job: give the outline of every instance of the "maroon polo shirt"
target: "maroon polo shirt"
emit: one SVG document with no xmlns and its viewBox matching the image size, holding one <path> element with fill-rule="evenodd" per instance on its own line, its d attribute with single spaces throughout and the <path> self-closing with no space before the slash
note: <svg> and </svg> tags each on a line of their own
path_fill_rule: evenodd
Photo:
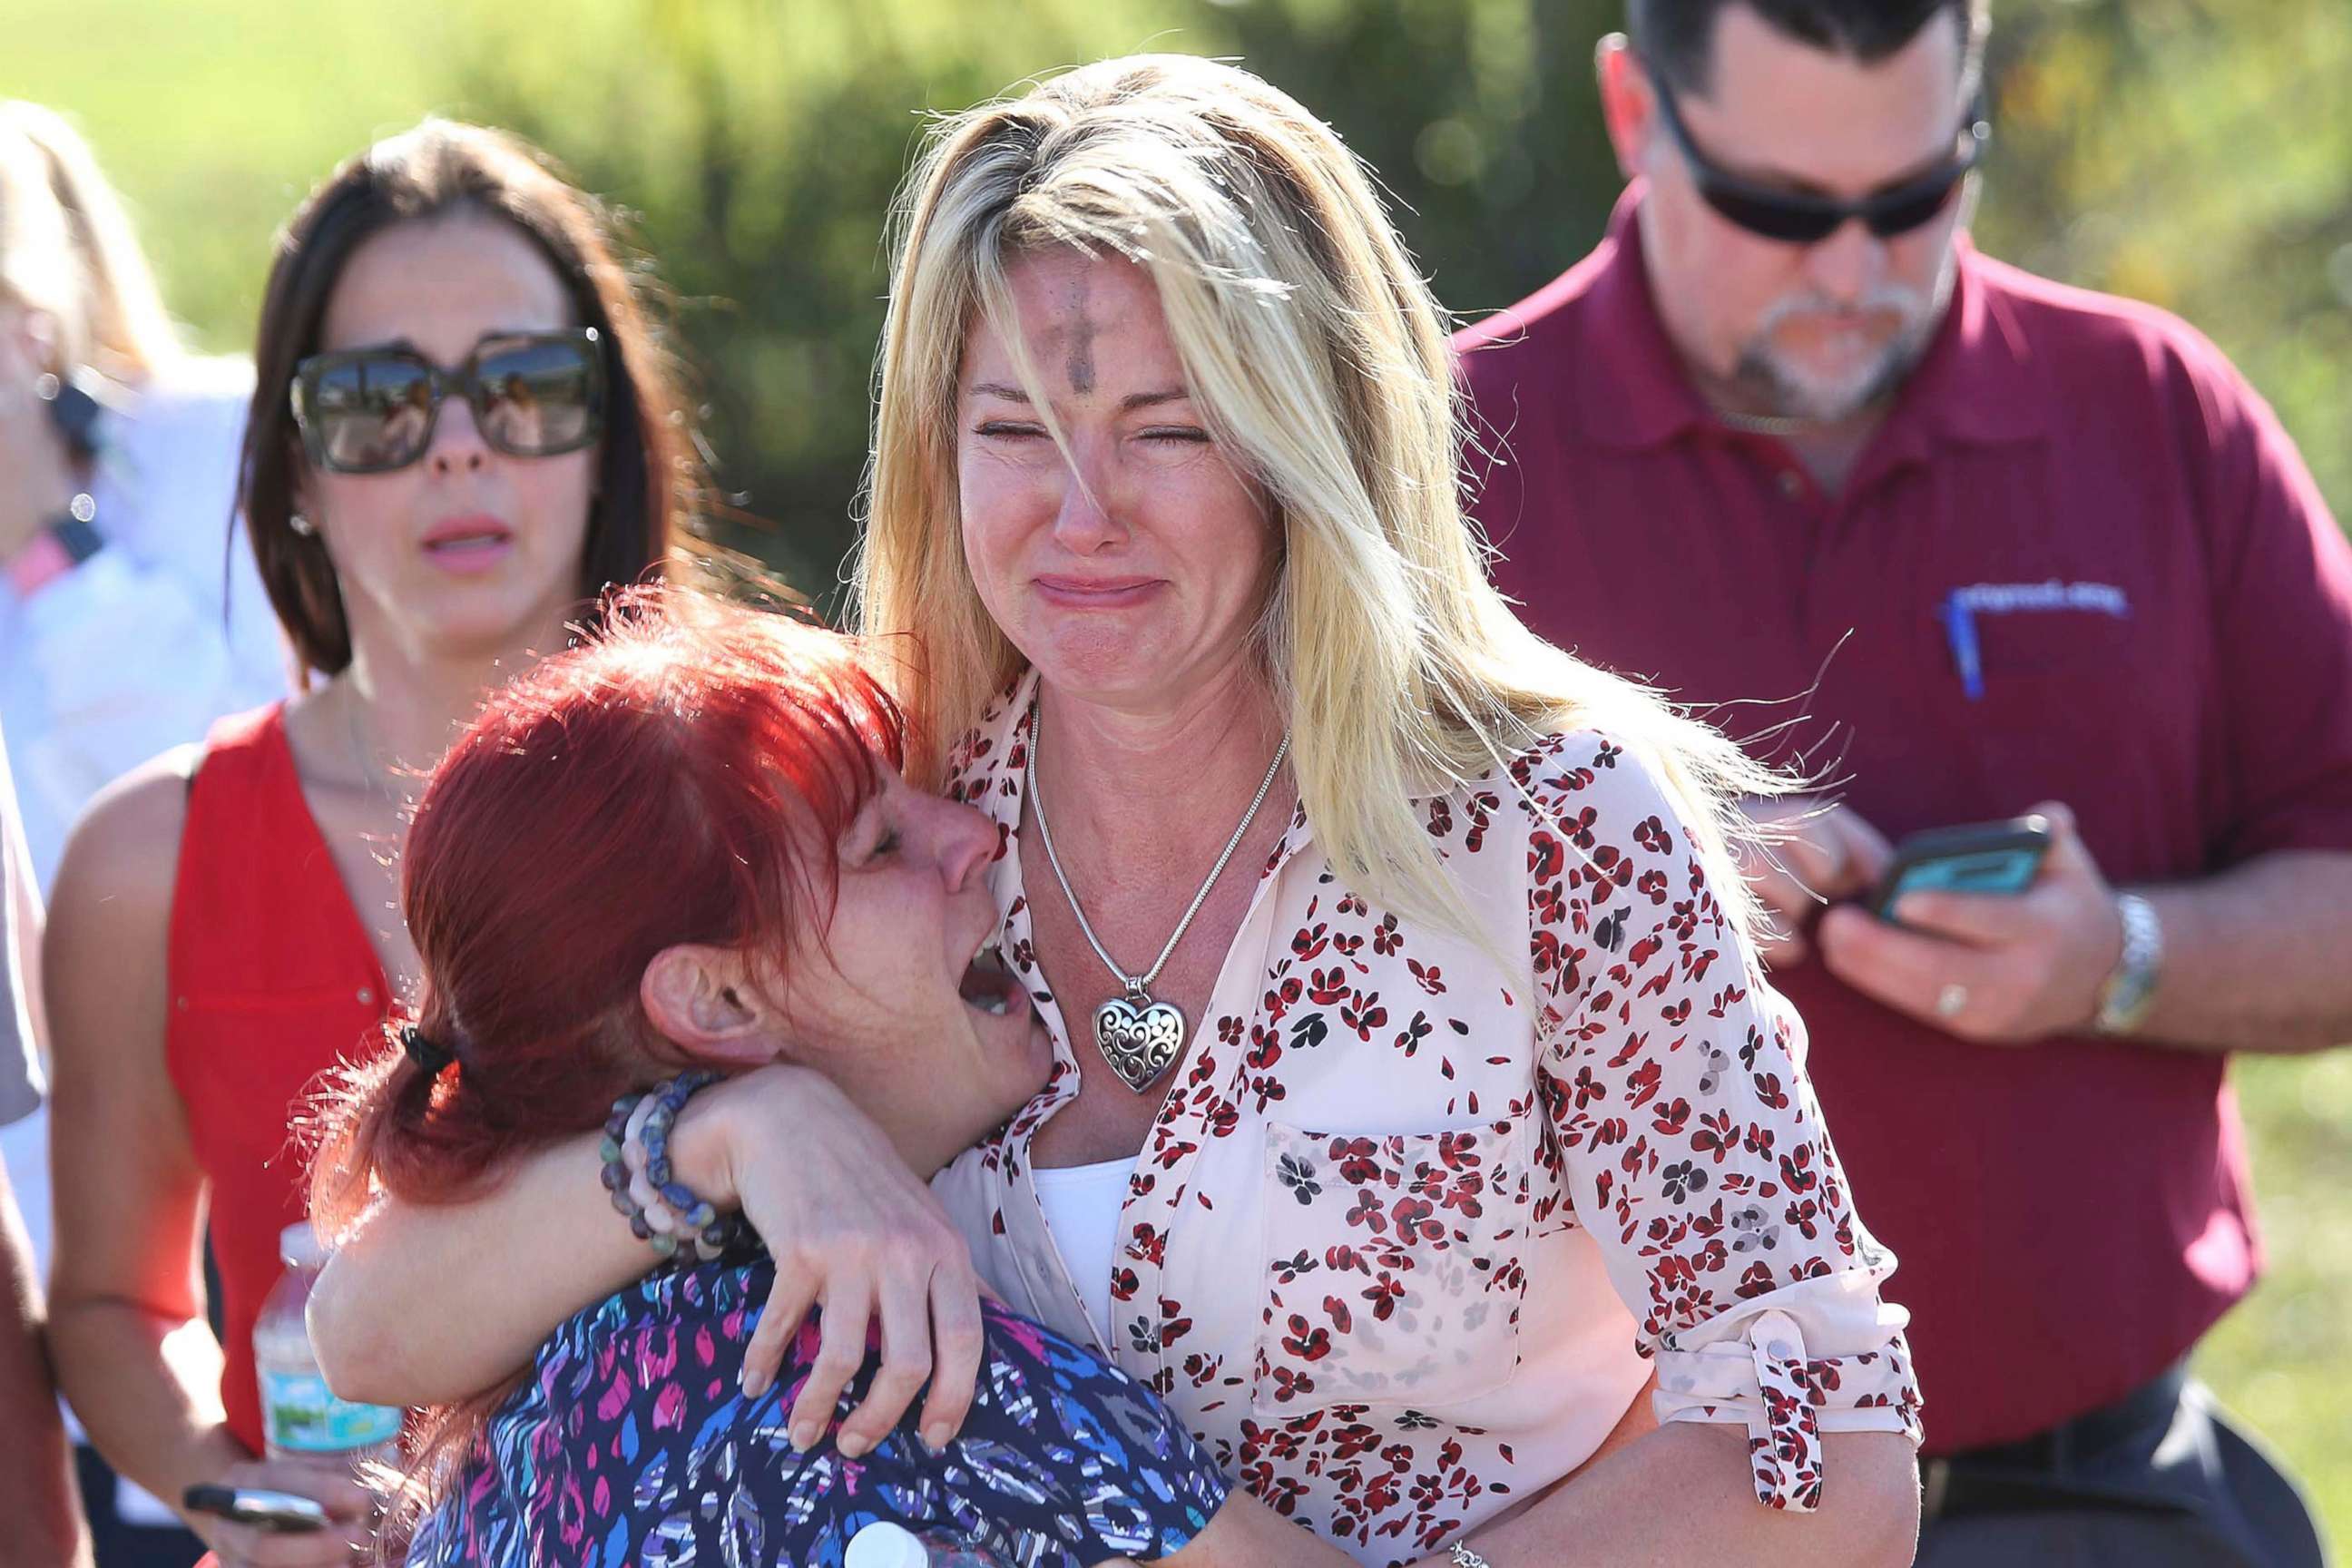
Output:
<svg viewBox="0 0 2352 1568">
<path fill-rule="evenodd" d="M 1456 339 L 1476 421 L 1500 463 L 1473 462 L 1478 514 L 1502 555 L 1496 577 L 1541 634 L 1601 665 L 1654 681 L 1776 762 L 1801 761 L 1886 835 L 2009 816 L 2046 798 L 2071 804 L 2104 873 L 2122 886 L 2195 879 L 2276 849 L 2352 849 L 2352 553 L 2273 413 L 2204 338 L 2159 310 L 2045 282 L 1962 247 L 1952 309 L 1843 492 L 1825 496 L 1780 442 L 1727 429 L 1689 385 L 1657 318 L 1637 238 L 1637 188 L 1594 253 L 1549 287 Z M 2012 1440 L 2115 1399 L 2178 1359 L 2252 1282 L 2259 1262 L 2241 1131 L 2221 1056 L 2082 1037 L 2011 1048 L 1971 1045 L 1874 1004 L 1808 961 L 1774 975 L 1809 1023 L 1811 1073 L 1868 1224 L 1902 1260 L 1892 1294 L 1909 1307 L 1933 1452 Z"/>
</svg>

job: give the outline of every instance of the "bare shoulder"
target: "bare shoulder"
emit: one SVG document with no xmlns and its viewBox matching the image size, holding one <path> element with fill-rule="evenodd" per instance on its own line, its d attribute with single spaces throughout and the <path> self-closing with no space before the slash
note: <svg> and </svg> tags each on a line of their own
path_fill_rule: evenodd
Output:
<svg viewBox="0 0 2352 1568">
<path fill-rule="evenodd" d="M 121 933 L 124 921 L 134 922 L 168 911 L 186 815 L 189 783 L 202 754 L 201 746 L 188 745 L 163 753 L 106 786 L 86 806 L 68 837 L 49 903 L 51 929 L 94 919 Z"/>
</svg>

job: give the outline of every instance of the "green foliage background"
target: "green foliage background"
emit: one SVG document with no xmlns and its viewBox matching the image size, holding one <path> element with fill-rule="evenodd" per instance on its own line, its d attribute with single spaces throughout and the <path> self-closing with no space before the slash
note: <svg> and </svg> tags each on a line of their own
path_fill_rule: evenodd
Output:
<svg viewBox="0 0 2352 1568">
<path fill-rule="evenodd" d="M 309 184 L 368 140 L 434 110 L 511 124 L 551 147 L 585 182 L 631 208 L 679 300 L 678 327 L 698 364 L 719 480 L 744 516 L 725 531 L 822 595 L 846 546 L 885 276 L 879 237 L 885 202 L 929 112 L 950 110 L 1037 72 L 1145 47 L 1237 57 L 1327 115 L 1382 173 L 1442 298 L 1465 314 L 1508 304 L 1579 256 L 1599 234 L 1618 184 L 1594 110 L 1590 49 L 1619 16 L 1618 0 L 578 0 L 556 7 L 426 0 L 392 8 L 340 0 L 16 0 L 0 60 L 0 94 L 37 98 L 75 115 L 136 207 L 173 306 L 209 348 L 238 349 L 249 339 L 268 237 Z M 2342 519 L 2352 513 L 2352 9 L 2338 0 L 1996 0 L 1997 137 L 1978 229 L 1985 247 L 2049 275 L 2159 302 L 2204 327 L 2276 404 Z M 2238 1076 L 2253 1131 L 2272 1258 L 2271 1279 L 2201 1352 L 2205 1374 L 2283 1449 L 2316 1494 L 2335 1538 L 2352 1540 L 2352 1056 L 2248 1064 Z"/>
</svg>

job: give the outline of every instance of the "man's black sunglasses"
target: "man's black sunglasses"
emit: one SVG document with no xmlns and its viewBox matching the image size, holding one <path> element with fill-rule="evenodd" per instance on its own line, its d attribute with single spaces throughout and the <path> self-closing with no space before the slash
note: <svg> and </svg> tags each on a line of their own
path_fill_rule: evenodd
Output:
<svg viewBox="0 0 2352 1568">
<path fill-rule="evenodd" d="M 1788 243 L 1811 244 L 1825 239 L 1850 220 L 1859 220 L 1880 239 L 1894 238 L 1928 223 L 1945 209 L 1958 187 L 1980 161 L 1991 135 L 1984 94 L 1980 89 L 1958 133 L 1963 145 L 1952 160 L 1931 171 L 1853 202 L 1780 189 L 1742 177 L 1717 165 L 1696 147 L 1662 77 L 1651 71 L 1661 117 L 1691 170 L 1696 189 L 1714 210 L 1734 224 L 1761 237 Z"/>
<path fill-rule="evenodd" d="M 379 474 L 404 467 L 421 458 L 429 445 L 442 404 L 452 393 L 464 396 L 486 444 L 500 453 L 518 458 L 551 457 L 587 447 L 603 434 L 605 383 L 599 334 L 593 327 L 560 331 L 488 334 L 461 366 L 446 371 L 410 349 L 391 347 L 324 353 L 299 362 L 291 391 L 292 410 L 312 463 L 326 470 L 344 474 Z"/>
</svg>

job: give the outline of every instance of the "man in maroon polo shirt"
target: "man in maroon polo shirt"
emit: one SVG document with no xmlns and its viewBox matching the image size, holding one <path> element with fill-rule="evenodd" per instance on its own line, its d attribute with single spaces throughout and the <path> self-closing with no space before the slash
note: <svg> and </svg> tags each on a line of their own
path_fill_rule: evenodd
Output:
<svg viewBox="0 0 2352 1568">
<path fill-rule="evenodd" d="M 1759 881 L 1781 926 L 1765 956 L 1810 1025 L 1812 1073 L 1870 1225 L 1895 1250 L 1927 1405 L 1927 1563 L 2315 1563 L 2317 1548 L 2297 1499 L 2178 1370 L 2203 1331 L 2251 1286 L 2259 1259 L 2227 1053 L 2319 1049 L 2352 1036 L 2352 555 L 2273 413 L 2202 337 L 2160 311 L 2050 284 L 1979 256 L 1964 237 L 1979 115 L 1980 0 L 1632 0 L 1631 39 L 1605 39 L 1598 58 L 1607 124 L 1631 185 L 1600 248 L 1552 284 L 1457 340 L 1484 456 L 1472 464 L 1500 582 L 1550 639 L 1696 704 L 1760 752 L 1823 784 Z M 1906 833 L 2040 810 L 2053 818 L 2056 842 L 2033 888 L 2020 896 L 1916 896 L 1889 925 L 1858 905 Z"/>
</svg>

